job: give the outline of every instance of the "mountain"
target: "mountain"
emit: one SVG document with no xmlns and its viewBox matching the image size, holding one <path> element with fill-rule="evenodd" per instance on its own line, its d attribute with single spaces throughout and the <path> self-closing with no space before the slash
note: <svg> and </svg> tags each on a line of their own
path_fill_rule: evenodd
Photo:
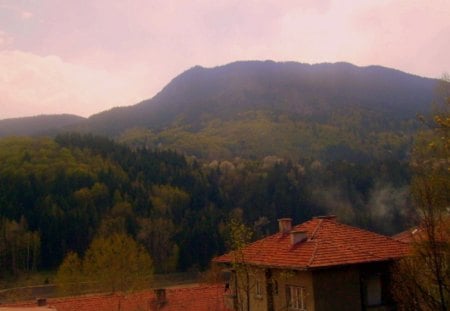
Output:
<svg viewBox="0 0 450 311">
<path fill-rule="evenodd" d="M 358 67 L 347 63 L 323 64 L 312 65 L 292 62 L 285 63 L 250 61 L 233 63 L 209 69 L 197 66 L 186 71 L 174 79 L 158 94 L 153 98 L 142 102 L 134 106 L 117 108 L 92 116 L 88 122 L 93 129 L 110 133 L 117 133 L 132 126 L 148 126 L 154 128 L 163 128 L 181 118 L 186 123 L 197 123 L 206 115 L 229 119 L 244 111 L 263 110 L 293 114 L 300 116 L 316 117 L 329 114 L 330 110 L 339 109 L 363 108 L 382 113 L 394 114 L 400 117 L 412 117 L 418 112 L 427 111 L 436 84 L 436 80 L 419 77 L 391 69 L 378 66 Z"/>
<path fill-rule="evenodd" d="M 235 157 L 258 158 L 273 155 L 292 158 L 305 157 L 317 157 L 323 159 L 344 159 L 357 161 L 375 157 L 397 156 L 404 157 L 411 143 L 411 138 L 418 126 L 415 115 L 428 113 L 438 81 L 379 66 L 360 67 L 347 63 L 327 63 L 311 65 L 293 62 L 253 61 L 243 61 L 213 68 L 193 67 L 175 78 L 154 97 L 132 106 L 115 108 L 97 114 L 72 126 L 66 126 L 64 130 L 87 132 L 113 137 L 132 146 L 175 149 L 189 155 L 210 159 Z"/>
<path fill-rule="evenodd" d="M 404 156 L 411 142 L 411 136 L 417 127 L 416 114 L 428 114 L 437 81 L 378 66 L 358 67 L 348 63 L 322 64 L 313 65 L 290 62 L 285 63 L 251 61 L 234 63 L 214 68 L 193 67 L 175 78 L 157 96 L 133 106 L 117 108 L 94 115 L 80 129 L 117 137 L 122 141 L 137 146 L 171 148 L 199 157 L 214 158 L 278 156 L 289 157 L 307 156 L 328 159 L 348 159 L 357 161 L 373 157 Z"/>
<path fill-rule="evenodd" d="M 75 115 L 65 114 L 59 115 L 42 115 L 30 117 L 15 118 L 0 120 L 0 137 L 5 136 L 13 136 L 43 135 L 56 132 L 63 127 L 81 123 L 87 119 Z"/>
</svg>

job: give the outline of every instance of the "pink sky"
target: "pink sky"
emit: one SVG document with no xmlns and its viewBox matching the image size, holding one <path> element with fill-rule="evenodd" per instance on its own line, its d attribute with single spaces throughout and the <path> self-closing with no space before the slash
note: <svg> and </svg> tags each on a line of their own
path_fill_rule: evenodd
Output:
<svg viewBox="0 0 450 311">
<path fill-rule="evenodd" d="M 198 65 L 209 67 L 221 65 L 238 60 L 257 60 L 294 61 L 310 63 L 345 61 L 362 66 L 376 64 L 394 68 L 419 75 L 438 78 L 450 71 L 450 1 L 438 0 L 429 1 L 419 0 L 283 0 L 193 0 L 189 1 L 151 0 L 0 0 L 0 119 L 41 114 L 70 113 L 86 116 L 116 106 L 131 105 L 153 96 L 174 77 L 189 68 Z"/>
</svg>

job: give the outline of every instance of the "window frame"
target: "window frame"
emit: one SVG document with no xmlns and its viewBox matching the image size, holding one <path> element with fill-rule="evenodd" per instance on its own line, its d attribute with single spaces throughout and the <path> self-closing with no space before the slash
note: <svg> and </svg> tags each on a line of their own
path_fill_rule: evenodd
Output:
<svg viewBox="0 0 450 311">
<path fill-rule="evenodd" d="M 262 283 L 259 279 L 255 280 L 255 294 L 256 298 L 262 298 L 263 296 L 263 290 Z"/>
<path fill-rule="evenodd" d="M 365 302 L 366 307 L 375 307 L 383 305 L 383 284 L 382 277 L 380 273 L 375 273 L 366 276 L 364 280 Z"/>
<path fill-rule="evenodd" d="M 274 295 L 278 295 L 279 293 L 279 288 L 278 281 L 274 279 L 273 281 L 272 279 L 272 291 Z"/>
<path fill-rule="evenodd" d="M 305 311 L 307 310 L 306 303 L 306 288 L 302 286 L 294 285 L 286 285 L 286 298 L 287 306 L 288 310 Z"/>
</svg>

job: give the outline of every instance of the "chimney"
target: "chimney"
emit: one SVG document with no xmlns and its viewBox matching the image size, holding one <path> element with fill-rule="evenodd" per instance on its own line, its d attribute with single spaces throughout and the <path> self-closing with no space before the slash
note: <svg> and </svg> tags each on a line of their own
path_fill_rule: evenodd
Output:
<svg viewBox="0 0 450 311">
<path fill-rule="evenodd" d="M 291 236 L 291 245 L 296 245 L 296 244 L 304 241 L 307 240 L 307 231 L 299 230 L 297 231 L 292 231 L 290 232 Z"/>
<path fill-rule="evenodd" d="M 156 297 L 153 303 L 153 307 L 152 310 L 159 310 L 167 303 L 166 290 L 165 288 L 156 288 L 154 291 Z"/>
<path fill-rule="evenodd" d="M 292 228 L 292 218 L 280 218 L 282 219 L 278 219 L 279 227 L 279 232 L 283 234 L 287 234 L 287 233 L 291 232 Z"/>
<path fill-rule="evenodd" d="M 37 298 L 36 301 L 37 306 L 46 306 L 47 304 L 46 298 Z"/>
</svg>

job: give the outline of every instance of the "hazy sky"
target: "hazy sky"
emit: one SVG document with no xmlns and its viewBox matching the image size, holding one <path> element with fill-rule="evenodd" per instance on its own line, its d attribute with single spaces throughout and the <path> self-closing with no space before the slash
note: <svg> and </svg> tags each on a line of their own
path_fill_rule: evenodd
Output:
<svg viewBox="0 0 450 311">
<path fill-rule="evenodd" d="M 0 0 L 0 119 L 13 117 L 55 113 L 72 113 L 85 116 L 116 106 L 130 105 L 153 96 L 174 77 L 189 68 L 197 65 L 212 67 L 238 60 L 257 60 L 294 61 L 310 63 L 345 61 L 360 65 L 377 64 L 428 77 L 441 77 L 444 72 L 450 72 L 450 1 L 430 0 L 253 0 L 193 0 L 189 1 L 149 0 Z"/>
</svg>

